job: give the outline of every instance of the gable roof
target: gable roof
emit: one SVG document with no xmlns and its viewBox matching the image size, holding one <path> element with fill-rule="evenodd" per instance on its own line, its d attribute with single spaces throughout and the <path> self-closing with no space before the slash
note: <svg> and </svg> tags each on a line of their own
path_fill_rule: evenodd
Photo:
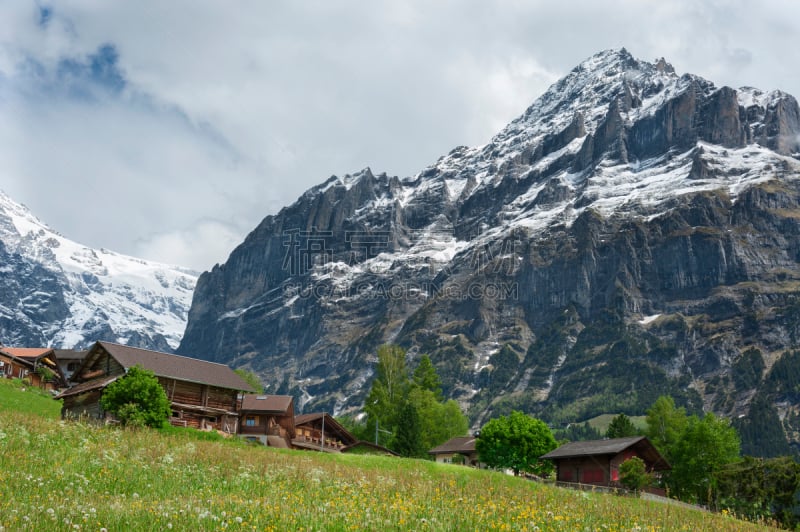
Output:
<svg viewBox="0 0 800 532">
<path fill-rule="evenodd" d="M 93 353 L 100 347 L 120 363 L 126 370 L 137 365 L 152 371 L 157 376 L 190 382 L 210 385 L 222 388 L 245 391 L 253 391 L 251 387 L 238 375 L 226 365 L 178 355 L 170 354 L 122 345 L 104 341 L 98 341 L 90 350 L 86 360 L 90 359 Z"/>
<path fill-rule="evenodd" d="M 87 355 L 89 351 L 87 350 L 58 349 L 54 350 L 56 358 L 60 361 L 67 360 L 83 360 Z"/>
<path fill-rule="evenodd" d="M 307 424 L 313 425 L 315 421 L 321 421 L 324 416 L 326 430 L 330 430 L 338 434 L 345 444 L 355 443 L 358 440 L 342 425 L 329 414 L 325 413 L 311 413 L 309 414 L 303 414 L 295 417 L 294 423 L 296 427 Z"/>
<path fill-rule="evenodd" d="M 246 394 L 243 398 L 240 410 L 245 411 L 279 413 L 286 413 L 291 405 L 293 400 L 293 396 L 280 395 Z"/>
<path fill-rule="evenodd" d="M 115 381 L 121 376 L 119 375 L 112 376 L 105 376 L 102 378 L 90 380 L 79 384 L 67 389 L 55 396 L 55 399 L 61 399 L 70 396 L 79 395 L 94 390 L 103 388 Z"/>
<path fill-rule="evenodd" d="M 562 459 L 594 456 L 615 455 L 633 447 L 641 457 L 651 464 L 654 469 L 670 469 L 670 466 L 648 439 L 644 436 L 584 441 L 569 442 L 541 457 L 543 459 Z"/>
<path fill-rule="evenodd" d="M 642 436 L 637 437 L 632 437 L 598 440 L 569 442 L 541 457 L 549 459 L 612 454 L 616 454 L 625 450 L 629 447 L 645 438 Z"/>
<path fill-rule="evenodd" d="M 51 348 L 25 348 L 3 347 L 0 350 L 1 352 L 26 362 L 33 362 L 45 356 L 54 354 L 54 350 Z"/>
<path fill-rule="evenodd" d="M 429 454 L 460 453 L 470 453 L 475 452 L 475 444 L 476 438 L 473 436 L 463 436 L 452 438 L 446 442 L 428 451 Z"/>
</svg>

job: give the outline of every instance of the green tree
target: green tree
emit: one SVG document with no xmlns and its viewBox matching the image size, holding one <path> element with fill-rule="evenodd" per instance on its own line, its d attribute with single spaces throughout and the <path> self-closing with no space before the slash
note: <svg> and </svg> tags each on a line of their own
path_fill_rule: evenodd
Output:
<svg viewBox="0 0 800 532">
<path fill-rule="evenodd" d="M 106 387 L 99 403 L 103 409 L 116 417 L 124 426 L 138 426 L 161 427 L 168 419 L 171 413 L 170 404 L 165 392 L 152 371 L 146 370 L 137 365 L 128 369 L 126 374 Z"/>
<path fill-rule="evenodd" d="M 353 415 L 345 415 L 335 418 L 339 423 L 358 440 L 373 441 L 374 435 L 374 430 L 370 433 L 367 426 L 366 419 L 363 415 L 360 419 Z"/>
<path fill-rule="evenodd" d="M 456 436 L 467 434 L 468 421 L 455 401 L 442 401 L 441 381 L 429 357 L 423 354 L 411 378 L 406 365 L 406 353 L 401 347 L 394 345 L 385 345 L 378 348 L 378 363 L 376 367 L 376 375 L 364 406 L 367 416 L 363 433 L 368 434 L 371 441 L 377 432 L 379 443 L 401 454 L 409 456 L 426 456 L 426 451 Z M 415 440 L 412 445 L 412 435 Z"/>
<path fill-rule="evenodd" d="M 422 433 L 419 414 L 416 407 L 411 401 L 407 400 L 403 400 L 398 410 L 397 421 L 393 450 L 402 456 L 407 457 L 425 457 L 427 449 L 423 445 L 421 438 Z"/>
<path fill-rule="evenodd" d="M 707 503 L 711 502 L 715 483 L 715 475 L 724 465 L 739 461 L 740 447 L 739 436 L 728 420 L 716 417 L 713 413 L 708 413 L 701 419 L 696 416 L 690 416 L 686 429 L 672 449 L 672 469 L 669 480 L 673 493 L 683 500 Z"/>
<path fill-rule="evenodd" d="M 542 461 L 539 457 L 556 448 L 557 444 L 549 427 L 543 421 L 513 410 L 509 416 L 503 416 L 490 420 L 481 430 L 480 435 L 476 441 L 476 449 L 482 462 L 494 468 L 510 468 L 517 475 L 521 472 L 529 472 L 541 475 L 545 475 L 551 472 L 553 467 L 549 461 Z"/>
<path fill-rule="evenodd" d="M 421 430 L 420 439 L 422 448 L 426 451 L 456 436 L 461 436 L 467 433 L 469 426 L 467 418 L 462 412 L 457 402 L 453 400 L 442 402 L 438 401 L 436 396 L 432 391 L 415 386 L 409 391 L 408 400 L 414 407 L 418 413 Z M 402 429 L 398 425 L 398 430 Z"/>
<path fill-rule="evenodd" d="M 767 459 L 748 457 L 740 462 L 723 466 L 715 475 L 717 486 L 714 505 L 717 510 L 728 509 L 740 516 L 745 516 L 753 521 L 760 520 L 777 519 L 785 529 L 796 530 L 800 521 L 800 465 L 790 456 Z"/>
<path fill-rule="evenodd" d="M 259 376 L 254 372 L 243 368 L 239 368 L 234 370 L 234 374 L 235 373 L 241 377 L 246 383 L 250 385 L 254 392 L 260 394 L 265 392 L 264 386 Z"/>
<path fill-rule="evenodd" d="M 424 353 L 421 357 L 418 365 L 413 374 L 413 381 L 415 385 L 422 389 L 431 391 L 435 396 L 437 401 L 442 401 L 442 395 L 441 380 L 428 355 Z"/>
<path fill-rule="evenodd" d="M 644 461 L 638 457 L 634 456 L 622 462 L 619 467 L 620 481 L 626 488 L 637 492 L 651 483 L 651 476 L 647 473 Z"/>
<path fill-rule="evenodd" d="M 684 408 L 676 408 L 673 397 L 668 396 L 660 396 L 647 412 L 646 421 L 647 426 L 645 434 L 648 438 L 666 459 L 671 463 L 673 450 L 686 428 L 688 419 Z"/>
<path fill-rule="evenodd" d="M 466 435 L 469 429 L 469 421 L 457 401 L 451 399 L 442 403 L 435 423 L 439 430 L 439 434 L 438 439 L 432 442 L 431 448 L 441 444 L 450 439 L 457 436 Z"/>
<path fill-rule="evenodd" d="M 606 432 L 606 438 L 620 438 L 634 436 L 638 435 L 638 431 L 628 416 L 627 417 L 623 412 L 612 419 Z"/>
<path fill-rule="evenodd" d="M 367 414 L 366 431 L 371 434 L 379 433 L 379 443 L 394 450 L 393 443 L 400 409 L 404 400 L 407 396 L 411 384 L 405 360 L 405 350 L 396 345 L 381 345 L 377 352 L 378 361 L 375 371 L 375 378 L 365 401 L 364 409 Z"/>
</svg>

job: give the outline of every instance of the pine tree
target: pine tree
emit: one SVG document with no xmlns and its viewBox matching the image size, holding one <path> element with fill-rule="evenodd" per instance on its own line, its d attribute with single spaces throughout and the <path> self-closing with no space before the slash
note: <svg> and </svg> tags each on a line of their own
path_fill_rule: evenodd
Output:
<svg viewBox="0 0 800 532">
<path fill-rule="evenodd" d="M 635 436 L 639 433 L 628 416 L 622 413 L 613 418 L 606 432 L 606 438 L 619 438 Z"/>
<path fill-rule="evenodd" d="M 442 395 L 441 380 L 428 355 L 424 353 L 421 357 L 418 365 L 413 374 L 413 381 L 419 388 L 433 392 L 437 401 L 442 401 Z"/>
<path fill-rule="evenodd" d="M 423 446 L 421 439 L 421 434 L 420 417 L 416 408 L 411 401 L 406 399 L 402 402 L 398 411 L 397 418 L 396 431 L 394 441 L 394 450 L 404 457 L 424 457 L 427 450 Z"/>
</svg>

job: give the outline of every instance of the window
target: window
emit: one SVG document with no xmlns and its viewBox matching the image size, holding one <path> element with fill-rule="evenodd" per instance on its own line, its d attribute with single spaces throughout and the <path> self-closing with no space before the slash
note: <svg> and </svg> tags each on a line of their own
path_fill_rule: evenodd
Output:
<svg viewBox="0 0 800 532">
<path fill-rule="evenodd" d="M 70 362 L 69 364 L 68 362 L 67 369 L 68 371 L 72 372 L 76 371 L 79 367 L 79 363 L 75 362 Z"/>
<path fill-rule="evenodd" d="M 256 426 L 258 425 L 256 416 L 246 416 L 245 421 L 245 426 L 252 427 Z"/>
</svg>

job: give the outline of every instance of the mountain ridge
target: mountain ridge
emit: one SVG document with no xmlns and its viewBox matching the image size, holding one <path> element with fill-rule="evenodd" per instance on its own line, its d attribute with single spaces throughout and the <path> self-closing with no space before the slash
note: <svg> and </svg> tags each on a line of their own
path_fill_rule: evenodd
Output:
<svg viewBox="0 0 800 532">
<path fill-rule="evenodd" d="M 95 250 L 74 242 L 58 233 L 42 222 L 25 207 L 0 191 L 0 254 L 3 266 L 0 276 L 4 277 L 6 289 L 0 295 L 0 340 L 9 345 L 48 346 L 62 348 L 86 348 L 97 340 L 106 340 L 170 352 L 178 346 L 185 324 L 189 306 L 197 275 L 190 270 L 127 256 L 103 249 Z"/>
<path fill-rule="evenodd" d="M 376 345 L 395 341 L 408 348 L 411 361 L 425 351 L 443 375 L 446 393 L 468 408 L 476 426 L 489 415 L 517 407 L 556 422 L 588 416 L 604 405 L 638 414 L 653 394 L 671 393 L 695 411 L 705 409 L 731 416 L 748 415 L 748 406 L 774 364 L 792 344 L 794 325 L 785 315 L 794 307 L 800 240 L 796 216 L 800 170 L 800 112 L 795 98 L 782 92 L 724 88 L 691 74 L 678 75 L 666 61 L 643 62 L 622 49 L 600 52 L 580 64 L 483 146 L 456 148 L 412 177 L 400 178 L 365 170 L 314 186 L 291 205 L 264 219 L 224 263 L 200 276 L 179 352 L 207 352 L 212 359 L 254 369 L 279 391 L 298 394 L 300 402 L 340 413 L 357 409 L 371 377 Z M 725 380 L 748 348 L 758 349 L 765 368 L 747 391 Z M 627 383 L 617 368 L 634 367 L 645 381 L 626 399 L 614 389 Z M 796 400 L 769 396 L 785 420 L 798 413 Z M 783 428 L 791 441 L 800 424 Z"/>
</svg>

